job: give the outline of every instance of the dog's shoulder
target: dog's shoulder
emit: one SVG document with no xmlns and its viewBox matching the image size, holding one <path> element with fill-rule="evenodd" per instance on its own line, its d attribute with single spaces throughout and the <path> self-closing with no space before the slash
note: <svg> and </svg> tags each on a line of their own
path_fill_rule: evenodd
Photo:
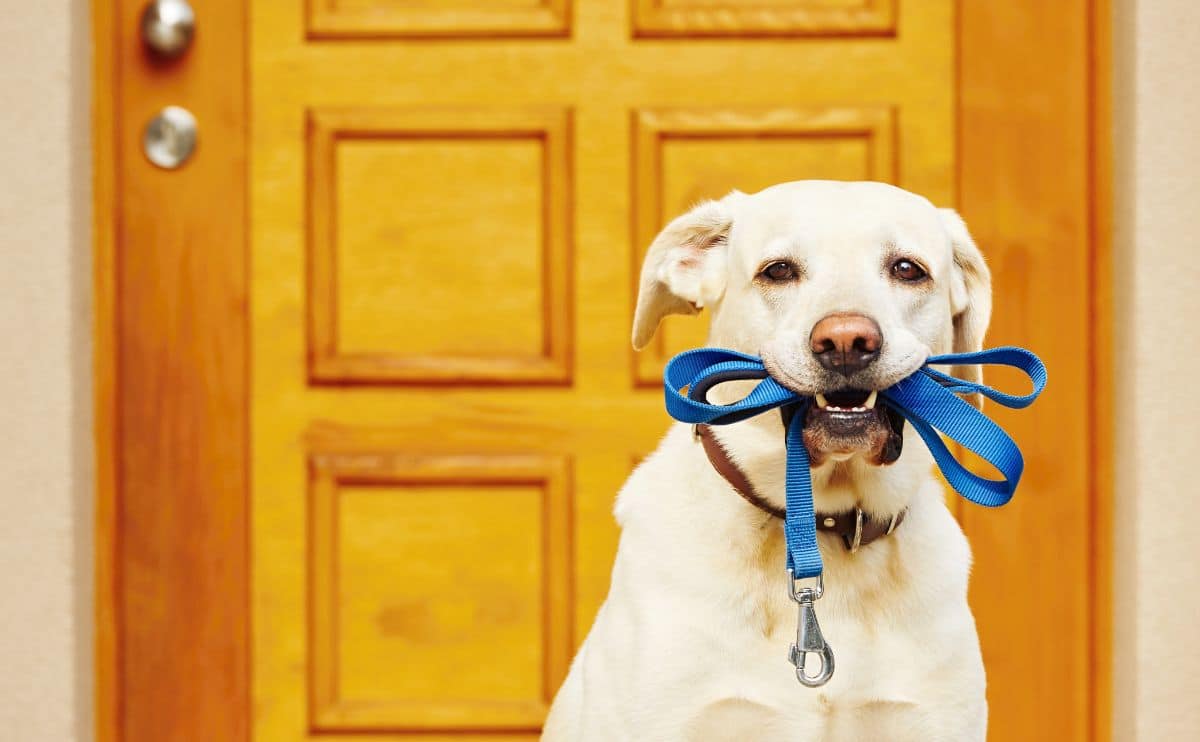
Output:
<svg viewBox="0 0 1200 742">
<path fill-rule="evenodd" d="M 616 497 L 613 513 L 619 527 L 628 528 L 637 521 L 655 521 L 684 506 L 675 495 L 686 488 L 696 486 L 701 481 L 697 456 L 689 425 L 675 424 L 670 427 L 657 448 L 635 467 Z"/>
</svg>

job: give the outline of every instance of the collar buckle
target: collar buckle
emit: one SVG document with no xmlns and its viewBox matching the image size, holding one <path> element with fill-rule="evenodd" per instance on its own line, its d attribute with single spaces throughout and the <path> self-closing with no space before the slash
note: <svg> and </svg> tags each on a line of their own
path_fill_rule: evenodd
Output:
<svg viewBox="0 0 1200 742">
<path fill-rule="evenodd" d="M 853 536 L 849 548 L 850 553 L 853 554 L 857 552 L 861 546 L 863 531 L 864 513 L 861 507 L 856 506 L 854 509 L 855 525 Z"/>
</svg>

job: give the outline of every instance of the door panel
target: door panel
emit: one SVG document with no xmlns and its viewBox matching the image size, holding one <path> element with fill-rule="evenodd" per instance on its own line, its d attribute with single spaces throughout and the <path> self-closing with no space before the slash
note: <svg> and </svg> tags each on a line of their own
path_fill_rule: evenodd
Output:
<svg viewBox="0 0 1200 742">
<path fill-rule="evenodd" d="M 309 458 L 309 562 L 312 731 L 329 733 L 395 729 L 521 730 L 536 727 L 547 711 L 546 698 L 564 673 L 572 650 L 567 608 L 571 581 L 569 467 L 564 457 L 528 455 L 417 455 L 392 453 L 404 447 L 365 444 L 356 451 L 315 453 Z"/>
<path fill-rule="evenodd" d="M 490 36 L 557 36 L 566 34 L 570 28 L 569 0 L 508 0 L 502 3 L 491 0 L 312 0 L 308 3 L 307 30 L 308 38 L 376 38 Z"/>
<path fill-rule="evenodd" d="M 637 36 L 744 36 L 767 35 L 789 36 L 845 34 L 855 36 L 893 34 L 896 29 L 896 0 L 760 0 L 751 4 L 728 0 L 633 0 L 633 29 Z"/>
<path fill-rule="evenodd" d="M 634 189 L 631 207 L 634 213 L 636 259 L 630 270 L 636 281 L 646 249 L 662 226 L 704 198 L 719 198 L 735 188 L 748 193 L 797 178 L 897 181 L 894 112 L 889 106 L 868 105 L 844 108 L 726 109 L 685 108 L 669 109 L 640 109 L 634 113 Z M 661 388 L 663 364 L 678 352 L 705 344 L 707 314 L 700 321 L 686 316 L 666 317 L 650 346 L 636 356 L 636 380 L 641 386 Z"/>
<path fill-rule="evenodd" d="M 307 217 L 311 293 L 305 309 L 310 335 L 311 377 L 317 383 L 386 385 L 392 383 L 563 383 L 570 375 L 570 117 L 566 108 L 451 108 L 366 106 L 353 108 L 313 108 L 308 111 L 306 159 L 309 165 Z"/>
</svg>

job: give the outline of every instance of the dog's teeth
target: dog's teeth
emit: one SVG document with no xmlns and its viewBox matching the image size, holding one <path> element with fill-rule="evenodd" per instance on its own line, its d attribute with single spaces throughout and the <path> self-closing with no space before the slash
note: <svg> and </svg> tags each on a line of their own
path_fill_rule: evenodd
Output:
<svg viewBox="0 0 1200 742">
<path fill-rule="evenodd" d="M 822 393 L 816 393 L 815 397 L 818 407 L 823 409 L 828 407 L 828 403 L 826 399 Z"/>
<path fill-rule="evenodd" d="M 857 406 L 853 408 L 852 409 L 853 412 L 866 412 L 867 408 L 865 407 Z"/>
<path fill-rule="evenodd" d="M 877 391 L 871 391 L 867 399 L 864 403 L 864 407 L 867 409 L 873 409 L 875 405 L 877 398 Z"/>
</svg>

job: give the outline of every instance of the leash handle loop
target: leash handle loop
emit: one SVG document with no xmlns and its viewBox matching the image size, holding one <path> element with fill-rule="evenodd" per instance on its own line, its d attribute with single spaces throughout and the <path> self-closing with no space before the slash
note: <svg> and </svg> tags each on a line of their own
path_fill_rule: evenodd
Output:
<svg viewBox="0 0 1200 742">
<path fill-rule="evenodd" d="M 782 386 L 767 374 L 761 360 L 753 356 L 722 349 L 702 348 L 681 353 L 669 361 L 664 371 L 666 404 L 667 411 L 674 419 L 691 424 L 727 424 L 745 419 L 798 399 L 798 395 Z M 717 384 L 735 380 L 760 380 L 753 390 L 743 399 L 728 405 L 710 404 L 706 398 L 707 392 Z M 683 388 L 688 388 L 687 394 L 682 393 Z"/>
<path fill-rule="evenodd" d="M 978 393 L 1006 407 L 1017 409 L 1028 407 L 1043 391 L 1047 381 L 1047 371 L 1042 361 L 1033 352 L 1012 345 L 974 352 L 934 356 L 927 359 L 921 371 L 948 389 L 958 394 Z M 1005 393 L 981 383 L 969 382 L 929 367 L 936 365 L 984 365 L 1009 366 L 1021 371 L 1030 378 L 1033 388 L 1029 394 L 1019 395 Z"/>
</svg>

